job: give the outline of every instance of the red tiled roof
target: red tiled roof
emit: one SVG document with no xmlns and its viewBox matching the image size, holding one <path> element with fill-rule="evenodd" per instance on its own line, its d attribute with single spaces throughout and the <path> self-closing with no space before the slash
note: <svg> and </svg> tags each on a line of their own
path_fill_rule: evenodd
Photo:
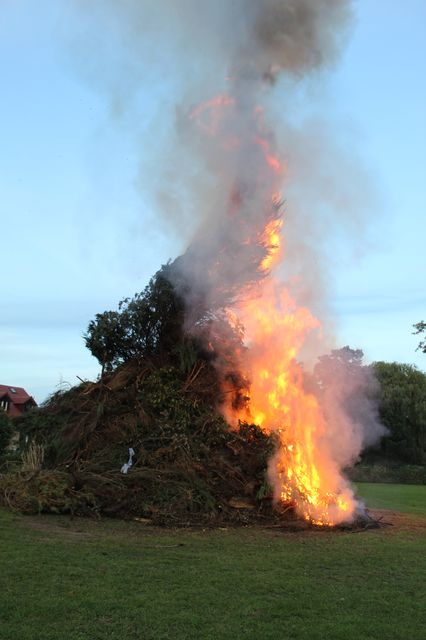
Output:
<svg viewBox="0 0 426 640">
<path fill-rule="evenodd" d="M 14 404 L 24 404 L 28 401 L 32 399 L 32 398 L 23 388 L 10 386 L 6 385 L 0 385 L 0 398 L 3 398 L 6 394 Z"/>
<path fill-rule="evenodd" d="M 37 406 L 37 404 L 33 398 L 23 388 L 6 385 L 0 385 L 0 400 L 7 398 L 10 401 L 7 413 L 12 417 L 21 415 L 27 407 L 23 406 L 28 403 L 33 406 Z"/>
</svg>

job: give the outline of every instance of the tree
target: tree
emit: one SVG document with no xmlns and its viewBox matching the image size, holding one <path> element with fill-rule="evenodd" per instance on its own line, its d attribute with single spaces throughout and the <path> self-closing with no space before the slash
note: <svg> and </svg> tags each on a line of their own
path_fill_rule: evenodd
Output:
<svg viewBox="0 0 426 640">
<path fill-rule="evenodd" d="M 12 425 L 11 421 L 4 411 L 0 408 L 0 456 L 4 454 L 10 441 L 13 431 Z"/>
<path fill-rule="evenodd" d="M 375 362 L 374 369 L 381 386 L 380 401 L 380 417 L 390 433 L 382 442 L 382 451 L 389 456 L 412 464 L 426 464 L 426 374 L 420 371 L 415 366 L 398 363 Z"/>
<path fill-rule="evenodd" d="M 422 321 L 413 325 L 416 330 L 415 329 L 414 335 L 421 334 L 426 332 L 426 322 Z M 424 353 L 426 353 L 426 339 L 424 339 L 419 342 L 417 349 L 419 349 Z"/>
<path fill-rule="evenodd" d="M 102 366 L 102 374 L 106 371 L 110 370 L 115 366 L 120 363 L 120 357 L 125 338 L 125 330 L 120 313 L 116 311 L 106 311 L 102 313 L 96 314 L 95 319 L 90 322 L 84 338 L 86 346 Z"/>
<path fill-rule="evenodd" d="M 84 337 L 86 346 L 102 366 L 102 373 L 110 371 L 120 364 L 136 357 L 169 354 L 178 351 L 183 339 L 184 307 L 182 299 L 176 292 L 168 277 L 169 265 L 165 265 L 153 277 L 143 292 L 135 294 L 134 298 L 126 298 L 119 303 L 117 311 L 107 311 L 97 314 L 89 324 Z"/>
</svg>

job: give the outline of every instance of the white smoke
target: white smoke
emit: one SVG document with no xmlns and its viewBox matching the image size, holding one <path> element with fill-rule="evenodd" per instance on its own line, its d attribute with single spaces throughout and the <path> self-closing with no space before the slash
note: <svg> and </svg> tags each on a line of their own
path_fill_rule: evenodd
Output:
<svg viewBox="0 0 426 640">
<path fill-rule="evenodd" d="M 363 450 L 376 444 L 387 431 L 385 427 L 380 423 L 378 407 L 379 389 L 379 383 L 374 374 L 373 368 L 363 364 L 363 351 L 346 346 L 340 349 L 333 350 L 330 354 L 320 357 L 314 371 L 315 377 L 319 386 L 319 397 L 328 426 L 327 433 L 328 445 L 332 452 L 333 458 L 338 464 L 341 469 L 351 466 L 359 460 L 359 455 Z"/>
</svg>

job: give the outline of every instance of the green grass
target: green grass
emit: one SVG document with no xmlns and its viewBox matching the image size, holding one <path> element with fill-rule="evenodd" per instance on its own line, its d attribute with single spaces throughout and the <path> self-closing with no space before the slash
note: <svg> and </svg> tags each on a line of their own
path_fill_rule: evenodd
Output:
<svg viewBox="0 0 426 640">
<path fill-rule="evenodd" d="M 426 516 L 426 485 L 417 485 L 369 483 L 356 483 L 357 490 L 359 494 L 371 508 L 387 509 L 394 510 L 417 515 Z"/>
<path fill-rule="evenodd" d="M 116 640 L 120 639 L 227 640 L 344 640 L 425 640 L 426 602 L 424 583 L 426 568 L 426 518 L 411 516 L 403 526 L 353 533 L 327 531 L 292 533 L 256 528 L 203 531 L 164 531 L 133 522 L 76 520 L 72 521 L 64 517 L 23 517 L 0 510 L 0 640 Z M 380 485 L 360 485 L 360 491 L 371 503 L 382 500 L 392 509 L 408 498 L 402 491 L 412 487 L 394 487 L 394 493 L 382 494 Z M 425 508 L 424 487 L 412 488 L 411 505 Z"/>
</svg>

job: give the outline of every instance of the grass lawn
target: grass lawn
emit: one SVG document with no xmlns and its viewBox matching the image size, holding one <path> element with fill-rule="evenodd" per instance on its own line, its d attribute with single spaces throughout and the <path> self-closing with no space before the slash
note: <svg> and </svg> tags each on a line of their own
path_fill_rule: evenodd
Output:
<svg viewBox="0 0 426 640">
<path fill-rule="evenodd" d="M 359 494 L 371 508 L 386 509 L 394 510 L 426 517 L 426 485 L 414 485 L 367 483 L 357 483 L 357 489 Z"/>
<path fill-rule="evenodd" d="M 207 531 L 171 531 L 156 529 L 134 522 L 75 520 L 54 516 L 24 517 L 0 510 L 0 640 L 116 640 L 121 639 L 226 640 L 324 640 L 407 640 L 424 640 L 426 636 L 426 498 L 425 487 L 400 487 L 396 485 L 358 485 L 369 503 L 401 510 L 407 501 L 414 515 L 400 518 L 398 526 L 356 533 L 325 531 L 283 533 L 275 529 L 250 528 Z"/>
</svg>

